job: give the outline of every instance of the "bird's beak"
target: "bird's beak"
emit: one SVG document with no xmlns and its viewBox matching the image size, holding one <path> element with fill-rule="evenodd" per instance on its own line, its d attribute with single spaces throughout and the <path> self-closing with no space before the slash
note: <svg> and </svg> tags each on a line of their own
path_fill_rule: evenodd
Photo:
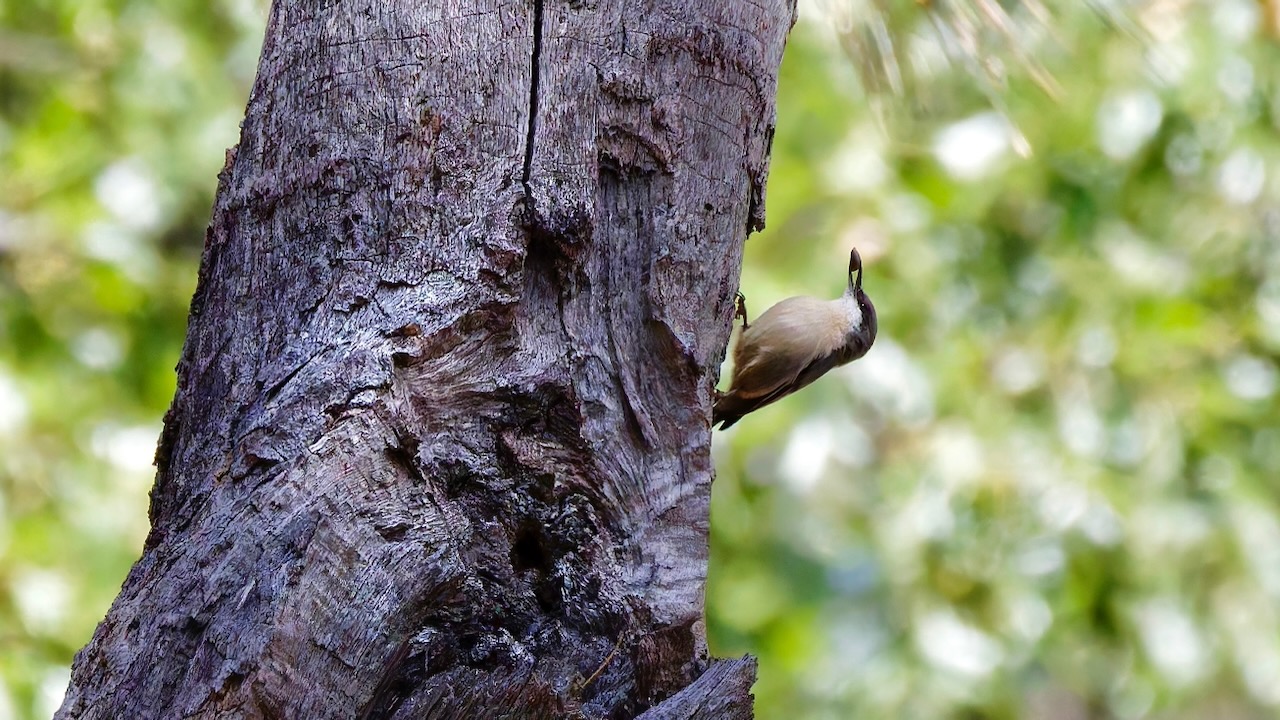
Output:
<svg viewBox="0 0 1280 720">
<path fill-rule="evenodd" d="M 849 265 L 850 286 L 855 290 L 861 290 L 862 284 L 862 264 L 860 256 L 856 248 L 851 250 Z M 856 280 L 854 276 L 856 272 Z"/>
</svg>

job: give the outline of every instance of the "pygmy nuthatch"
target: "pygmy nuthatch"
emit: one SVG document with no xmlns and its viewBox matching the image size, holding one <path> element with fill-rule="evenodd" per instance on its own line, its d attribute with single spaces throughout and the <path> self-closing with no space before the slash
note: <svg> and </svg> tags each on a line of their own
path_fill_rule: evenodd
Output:
<svg viewBox="0 0 1280 720">
<path fill-rule="evenodd" d="M 714 405 L 712 427 L 721 422 L 721 429 L 727 429 L 745 415 L 805 387 L 833 368 L 846 364 L 865 355 L 877 335 L 877 320 L 874 306 L 862 289 L 862 262 L 855 248 L 850 255 L 847 290 L 841 298 L 829 302 L 806 296 L 786 298 L 773 306 L 748 326 L 744 307 L 738 307 L 744 325 L 734 352 L 734 369 L 729 391 L 718 396 Z"/>
</svg>

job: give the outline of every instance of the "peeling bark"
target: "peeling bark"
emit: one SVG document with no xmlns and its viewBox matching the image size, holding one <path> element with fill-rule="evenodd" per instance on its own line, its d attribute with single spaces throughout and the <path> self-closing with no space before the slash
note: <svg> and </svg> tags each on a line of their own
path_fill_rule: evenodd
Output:
<svg viewBox="0 0 1280 720">
<path fill-rule="evenodd" d="M 150 535 L 110 612 L 77 658 L 61 718 L 237 717 L 254 718 L 750 718 L 753 661 L 709 661 L 701 622 L 711 478 L 709 408 L 728 335 L 744 237 L 763 224 L 762 196 L 773 124 L 776 75 L 794 0 L 578 0 L 302 3 L 276 0 L 238 149 L 229 152 L 207 237 L 175 396 L 158 450 Z"/>
</svg>

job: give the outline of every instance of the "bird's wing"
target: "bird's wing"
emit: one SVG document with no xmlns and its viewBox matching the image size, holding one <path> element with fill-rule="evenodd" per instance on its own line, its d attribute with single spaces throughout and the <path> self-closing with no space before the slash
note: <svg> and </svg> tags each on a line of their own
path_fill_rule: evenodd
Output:
<svg viewBox="0 0 1280 720">
<path fill-rule="evenodd" d="M 768 396 L 781 389 L 789 387 L 800 372 L 813 359 L 800 354 L 790 353 L 764 348 L 752 355 L 740 369 L 736 368 L 730 390 L 745 399 L 753 399 Z"/>
<path fill-rule="evenodd" d="M 827 353 L 813 359 L 798 375 L 792 387 L 792 391 L 798 390 L 810 384 L 820 377 L 841 364 L 839 357 L 836 353 Z"/>
<path fill-rule="evenodd" d="M 723 422 L 721 429 L 727 429 L 743 416 L 775 401 L 809 384 L 834 367 L 839 364 L 835 354 L 828 353 L 812 361 L 799 372 L 793 382 L 779 383 L 766 390 L 756 387 L 745 393 L 743 387 L 736 385 L 727 393 L 719 397 L 714 405 L 712 425 Z"/>
<path fill-rule="evenodd" d="M 837 304 L 806 297 L 798 297 L 785 300 L 772 307 L 757 319 L 740 339 L 734 355 L 735 367 L 729 391 L 718 397 L 713 409 L 713 424 L 722 423 L 721 429 L 729 427 L 744 415 L 771 403 L 807 385 L 840 364 L 840 351 L 845 342 L 846 314 Z"/>
<path fill-rule="evenodd" d="M 814 326 L 813 319 L 825 320 L 829 312 L 825 302 L 805 297 L 796 297 L 782 301 L 758 318 L 739 342 L 731 388 L 733 392 L 743 399 L 769 398 L 766 403 L 781 396 L 777 392 L 797 388 L 796 380 L 816 363 L 822 363 L 826 348 L 831 346 L 831 329 L 824 323 Z M 802 384 L 807 384 L 835 365 L 831 364 L 811 376 Z M 770 338 L 788 338 L 786 344 L 765 342 Z"/>
</svg>

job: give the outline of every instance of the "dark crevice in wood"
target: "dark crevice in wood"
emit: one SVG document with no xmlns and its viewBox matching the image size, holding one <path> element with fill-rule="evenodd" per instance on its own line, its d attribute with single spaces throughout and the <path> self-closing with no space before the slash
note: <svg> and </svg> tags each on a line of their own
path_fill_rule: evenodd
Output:
<svg viewBox="0 0 1280 720">
<path fill-rule="evenodd" d="M 513 569 L 518 572 L 532 571 L 539 575 L 545 574 L 550 568 L 549 560 L 545 546 L 545 541 L 536 523 L 527 522 L 519 530 L 511 550 L 511 560 Z"/>
<path fill-rule="evenodd" d="M 411 647 L 411 637 L 403 641 L 387 663 L 385 669 L 365 710 L 360 716 L 360 720 L 382 720 L 392 716 L 407 693 L 412 690 L 412 685 L 405 687 L 405 680 L 409 670 L 406 663 Z M 421 657 L 418 662 L 411 664 L 421 666 Z"/>
<path fill-rule="evenodd" d="M 765 194 L 768 170 L 767 165 L 763 165 L 749 172 L 749 202 L 746 231 L 749 233 L 762 231 L 766 227 Z M 771 122 L 767 128 L 765 142 L 769 152 L 771 152 L 776 126 Z"/>
<path fill-rule="evenodd" d="M 530 87 L 528 107 L 528 121 L 522 175 L 522 183 L 527 207 L 532 208 L 533 200 L 530 182 L 532 173 L 539 104 L 540 60 L 542 49 L 543 17 L 544 11 L 543 0 L 534 0 L 533 5 L 532 53 L 530 77 Z"/>
</svg>

